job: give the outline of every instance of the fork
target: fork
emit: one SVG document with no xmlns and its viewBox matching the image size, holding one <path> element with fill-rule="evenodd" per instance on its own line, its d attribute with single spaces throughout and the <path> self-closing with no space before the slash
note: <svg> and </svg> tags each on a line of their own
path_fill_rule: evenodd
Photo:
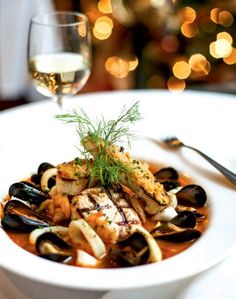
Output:
<svg viewBox="0 0 236 299">
<path fill-rule="evenodd" d="M 201 151 L 191 146 L 185 144 L 176 137 L 172 136 L 172 137 L 165 138 L 162 140 L 168 147 L 177 149 L 183 147 L 190 149 L 196 152 L 206 160 L 220 172 L 231 182 L 234 184 L 236 184 L 236 174 L 231 171 L 220 164 L 207 155 Z"/>
</svg>

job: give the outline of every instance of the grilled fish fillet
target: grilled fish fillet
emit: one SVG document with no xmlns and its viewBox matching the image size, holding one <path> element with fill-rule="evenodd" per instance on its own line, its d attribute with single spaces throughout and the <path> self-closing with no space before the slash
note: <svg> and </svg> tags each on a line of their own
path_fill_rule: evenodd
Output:
<svg viewBox="0 0 236 299">
<path fill-rule="evenodd" d="M 153 174 L 150 171 L 141 161 L 133 159 L 129 153 L 124 153 L 117 145 L 111 144 L 106 150 L 106 154 L 112 159 L 117 160 L 121 162 L 127 166 L 131 170 L 127 173 L 123 173 L 120 178 L 121 183 L 127 186 L 141 198 L 146 202 L 145 210 L 150 214 L 155 214 L 162 209 L 169 204 L 169 197 L 163 187 L 159 182 L 155 182 Z M 96 143 L 89 137 L 84 138 L 81 142 L 85 149 L 91 153 L 95 158 L 98 154 L 98 147 L 104 148 L 104 144 L 102 140 L 99 145 Z"/>
<path fill-rule="evenodd" d="M 79 160 L 76 159 L 72 161 L 71 162 L 59 164 L 57 167 L 57 173 L 56 184 L 57 190 L 63 194 L 71 195 L 75 195 L 85 189 L 88 183 L 89 170 L 88 163 L 90 163 L 90 161 L 84 160 L 79 159 Z"/>
<path fill-rule="evenodd" d="M 105 241 L 110 243 L 114 243 L 121 238 L 126 237 L 129 233 L 131 226 L 134 225 L 141 224 L 141 221 L 134 209 L 131 208 L 128 203 L 124 198 L 121 193 L 115 193 L 110 190 L 105 191 L 104 189 L 100 188 L 91 188 L 83 191 L 79 194 L 73 197 L 71 205 L 71 216 L 72 220 L 76 220 L 82 217 L 89 223 L 101 238 Z"/>
</svg>

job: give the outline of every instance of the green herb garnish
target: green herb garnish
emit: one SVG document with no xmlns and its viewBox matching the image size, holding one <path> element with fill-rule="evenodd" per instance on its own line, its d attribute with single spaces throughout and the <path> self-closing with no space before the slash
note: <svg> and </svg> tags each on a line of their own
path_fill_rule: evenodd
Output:
<svg viewBox="0 0 236 299">
<path fill-rule="evenodd" d="M 76 124 L 76 129 L 82 144 L 88 137 L 91 142 L 96 143 L 97 153 L 94 158 L 93 163 L 89 163 L 90 171 L 90 185 L 95 181 L 99 181 L 101 186 L 110 186 L 119 183 L 121 175 L 127 175 L 131 171 L 129 167 L 123 163 L 108 156 L 107 151 L 111 145 L 126 141 L 130 146 L 130 141 L 133 136 L 130 130 L 129 125 L 141 119 L 139 111 L 139 103 L 135 102 L 129 109 L 124 106 L 120 114 L 117 119 L 106 121 L 103 116 L 98 120 L 92 121 L 83 109 L 73 110 L 67 114 L 57 115 L 56 118 L 67 123 L 72 123 Z M 91 157 L 90 152 L 84 149 L 81 152 L 87 161 Z"/>
</svg>

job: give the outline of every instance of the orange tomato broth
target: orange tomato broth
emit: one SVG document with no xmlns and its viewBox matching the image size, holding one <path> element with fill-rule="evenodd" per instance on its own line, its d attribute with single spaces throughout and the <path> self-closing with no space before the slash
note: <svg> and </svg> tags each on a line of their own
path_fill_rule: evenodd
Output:
<svg viewBox="0 0 236 299">
<path fill-rule="evenodd" d="M 185 250 L 191 246 L 196 240 L 178 243 L 176 242 L 172 242 L 164 240 L 156 240 L 162 252 L 163 260 L 169 258 Z M 9 231 L 7 233 L 11 239 L 19 246 L 25 250 L 33 254 L 37 254 L 35 246 L 29 243 L 29 233 L 17 233 Z M 205 217 L 200 219 L 197 218 L 197 222 L 195 228 L 202 233 L 205 231 L 208 226 L 209 216 L 207 203 L 202 207 L 193 207 L 201 214 Z M 79 246 L 72 245 L 72 258 L 66 263 L 70 265 L 75 265 L 76 253 L 77 248 L 84 250 L 91 254 L 92 254 L 91 248 L 90 248 L 88 243 L 84 243 Z M 108 255 L 95 267 L 100 268 L 112 268 L 119 267 L 110 260 L 109 255 Z M 182 187 L 188 184 L 193 183 L 191 179 L 186 177 L 187 176 L 180 175 L 178 181 Z M 154 222 L 149 219 L 142 225 L 149 231 L 153 228 L 157 221 Z M 149 164 L 149 168 L 152 173 L 155 173 L 161 167 L 153 166 L 153 164 L 147 163 Z M 110 245 L 106 243 L 107 251 L 109 250 Z"/>
</svg>

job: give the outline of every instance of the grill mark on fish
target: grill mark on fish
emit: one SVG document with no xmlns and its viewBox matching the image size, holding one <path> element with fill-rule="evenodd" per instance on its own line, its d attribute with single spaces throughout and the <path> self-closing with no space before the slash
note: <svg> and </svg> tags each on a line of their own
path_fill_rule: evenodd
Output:
<svg viewBox="0 0 236 299">
<path fill-rule="evenodd" d="M 129 228 L 129 224 L 127 219 L 123 211 L 121 206 L 119 206 L 115 200 L 111 191 L 108 187 L 105 191 L 112 202 L 117 209 L 119 213 L 122 218 L 122 222 L 124 222 L 124 224 L 127 228 L 128 230 Z"/>
<path fill-rule="evenodd" d="M 90 207 L 92 208 L 84 208 L 80 209 L 81 214 L 82 213 L 85 212 L 97 211 L 101 211 L 107 209 L 111 209 L 112 207 L 111 205 L 107 204 L 100 206 L 100 205 L 96 203 L 96 206 L 93 202 L 94 206 L 94 208 Z M 99 206 L 99 209 L 96 207 Z"/>
</svg>

